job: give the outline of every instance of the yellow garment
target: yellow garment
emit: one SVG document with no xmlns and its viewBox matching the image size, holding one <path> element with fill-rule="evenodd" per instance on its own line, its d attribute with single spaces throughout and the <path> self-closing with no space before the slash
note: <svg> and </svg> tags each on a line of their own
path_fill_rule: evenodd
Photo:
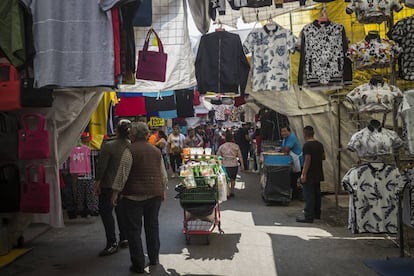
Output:
<svg viewBox="0 0 414 276">
<path fill-rule="evenodd" d="M 99 150 L 101 146 L 104 136 L 107 135 L 108 113 L 111 102 L 115 105 L 117 102 L 116 92 L 105 92 L 97 108 L 91 117 L 90 124 L 89 128 L 92 139 L 90 142 L 90 148 L 92 149 Z"/>
</svg>

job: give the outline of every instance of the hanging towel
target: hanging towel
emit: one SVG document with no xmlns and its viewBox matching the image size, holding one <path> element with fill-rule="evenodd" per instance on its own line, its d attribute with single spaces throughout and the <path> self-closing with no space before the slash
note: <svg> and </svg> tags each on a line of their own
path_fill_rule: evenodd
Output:
<svg viewBox="0 0 414 276">
<path fill-rule="evenodd" d="M 193 105 L 194 97 L 194 90 L 192 89 L 183 89 L 181 90 L 175 90 L 176 101 L 177 105 L 177 116 L 180 117 L 193 117 L 194 115 L 194 109 Z"/>
</svg>

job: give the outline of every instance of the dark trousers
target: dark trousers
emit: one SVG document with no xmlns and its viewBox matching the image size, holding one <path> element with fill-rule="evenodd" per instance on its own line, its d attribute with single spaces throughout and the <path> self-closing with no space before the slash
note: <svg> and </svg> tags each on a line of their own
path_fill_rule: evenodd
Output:
<svg viewBox="0 0 414 276">
<path fill-rule="evenodd" d="M 113 214 L 113 207 L 111 199 L 112 199 L 112 188 L 102 188 L 99 197 L 99 213 L 101 217 L 104 226 L 106 237 L 107 242 L 107 246 L 117 242 L 115 230 L 115 220 Z M 120 240 L 128 240 L 126 232 L 126 228 L 125 215 L 124 210 L 122 204 L 118 204 L 118 205 L 115 209 L 116 216 L 119 230 L 120 234 Z"/>
<path fill-rule="evenodd" d="M 301 172 L 291 172 L 290 178 L 291 180 L 290 186 L 291 186 L 292 195 L 292 199 L 296 199 L 300 196 L 298 187 L 297 182 L 297 181 L 301 174 Z"/>
<path fill-rule="evenodd" d="M 245 170 L 248 170 L 249 169 L 248 158 L 248 154 L 249 150 L 246 148 L 244 148 L 240 147 L 241 153 L 243 159 L 244 165 Z"/>
<path fill-rule="evenodd" d="M 125 211 L 127 226 L 127 234 L 128 236 L 130 256 L 132 264 L 138 269 L 144 269 L 145 265 L 145 257 L 141 239 L 142 225 L 142 216 L 144 219 L 144 226 L 147 249 L 148 256 L 150 261 L 156 263 L 159 261 L 160 240 L 159 237 L 159 224 L 158 219 L 161 202 L 161 197 L 156 197 L 141 201 L 136 201 L 125 198 L 121 199 Z"/>
<path fill-rule="evenodd" d="M 303 185 L 303 195 L 305 200 L 304 217 L 307 219 L 311 219 L 320 218 L 321 212 L 321 201 L 320 182 L 310 181 L 312 180 L 306 180 L 308 181 L 304 184 Z"/>
<path fill-rule="evenodd" d="M 170 164 L 173 172 L 176 173 L 179 169 L 182 163 L 182 159 L 181 154 L 170 154 Z"/>
</svg>

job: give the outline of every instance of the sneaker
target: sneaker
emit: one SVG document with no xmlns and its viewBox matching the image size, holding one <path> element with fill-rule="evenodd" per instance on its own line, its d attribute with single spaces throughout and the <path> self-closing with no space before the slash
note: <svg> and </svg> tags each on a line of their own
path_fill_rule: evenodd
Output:
<svg viewBox="0 0 414 276">
<path fill-rule="evenodd" d="M 117 252 L 118 250 L 118 244 L 116 243 L 111 244 L 113 245 L 108 246 L 103 250 L 99 253 L 99 256 L 106 256 L 111 255 Z"/>
<path fill-rule="evenodd" d="M 128 248 L 129 245 L 128 240 L 123 240 L 119 242 L 119 247 L 124 248 Z"/>
</svg>

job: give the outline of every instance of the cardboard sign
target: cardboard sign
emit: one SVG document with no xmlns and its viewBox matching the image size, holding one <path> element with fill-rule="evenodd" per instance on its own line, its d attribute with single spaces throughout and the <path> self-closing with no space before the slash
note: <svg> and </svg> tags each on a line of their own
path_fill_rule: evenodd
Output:
<svg viewBox="0 0 414 276">
<path fill-rule="evenodd" d="M 149 123 L 148 123 L 150 127 L 161 127 L 165 125 L 165 119 L 157 117 L 150 117 Z"/>
</svg>

